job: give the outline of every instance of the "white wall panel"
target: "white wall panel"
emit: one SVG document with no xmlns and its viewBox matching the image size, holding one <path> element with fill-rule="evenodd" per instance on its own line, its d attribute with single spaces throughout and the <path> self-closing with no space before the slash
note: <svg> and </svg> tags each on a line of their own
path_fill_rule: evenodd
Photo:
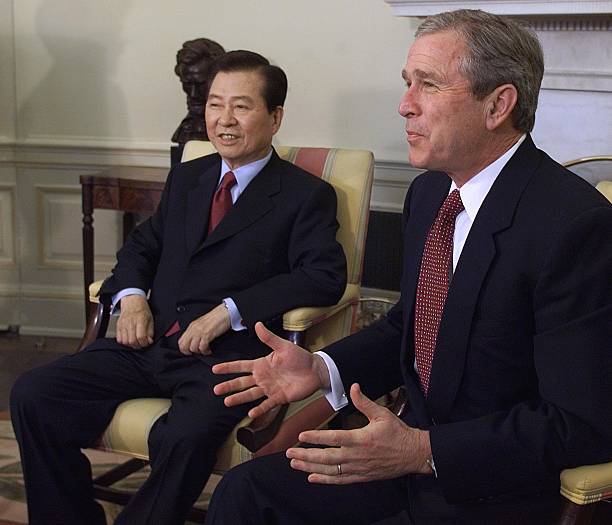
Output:
<svg viewBox="0 0 612 525">
<path fill-rule="evenodd" d="M 16 267 L 15 248 L 15 238 L 16 230 L 14 218 L 14 204 L 15 200 L 14 195 L 14 186 L 4 185 L 0 184 L 0 266 L 12 268 Z"/>
</svg>

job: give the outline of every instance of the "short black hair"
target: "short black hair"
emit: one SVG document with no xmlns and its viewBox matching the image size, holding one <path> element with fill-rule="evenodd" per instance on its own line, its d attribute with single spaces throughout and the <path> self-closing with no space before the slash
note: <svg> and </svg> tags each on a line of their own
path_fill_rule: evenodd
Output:
<svg viewBox="0 0 612 525">
<path fill-rule="evenodd" d="M 287 90 L 287 77 L 283 70 L 279 67 L 271 64 L 266 58 L 259 54 L 251 51 L 243 50 L 236 50 L 227 52 L 219 57 L 212 66 L 209 78 L 208 91 L 218 73 L 223 72 L 256 71 L 264 78 L 264 91 L 262 95 L 265 100 L 269 113 L 271 113 L 279 106 L 283 106 L 285 101 Z"/>
</svg>

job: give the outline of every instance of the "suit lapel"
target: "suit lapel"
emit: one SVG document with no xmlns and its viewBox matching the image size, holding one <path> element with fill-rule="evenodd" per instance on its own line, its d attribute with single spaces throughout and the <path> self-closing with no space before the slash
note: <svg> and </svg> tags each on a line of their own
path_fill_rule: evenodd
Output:
<svg viewBox="0 0 612 525">
<path fill-rule="evenodd" d="M 514 214 L 521 196 L 539 161 L 537 150 L 528 135 L 524 142 L 503 169 L 485 199 L 470 230 L 449 289 L 440 326 L 432 367 L 427 403 L 433 416 L 440 421 L 447 420 L 462 379 L 472 322 L 481 288 L 496 253 L 495 235 L 511 226 Z"/>
<path fill-rule="evenodd" d="M 199 176 L 197 186 L 188 193 L 185 226 L 186 244 L 187 254 L 192 254 L 205 237 L 208 226 L 208 222 L 213 195 L 218 184 L 220 173 L 220 157 L 219 160 L 207 169 L 203 174 Z"/>
<path fill-rule="evenodd" d="M 271 196 L 279 192 L 281 188 L 279 158 L 274 151 L 272 158 L 250 183 L 224 218 L 198 248 L 198 251 L 236 234 L 249 226 L 271 210 L 274 206 Z"/>
</svg>

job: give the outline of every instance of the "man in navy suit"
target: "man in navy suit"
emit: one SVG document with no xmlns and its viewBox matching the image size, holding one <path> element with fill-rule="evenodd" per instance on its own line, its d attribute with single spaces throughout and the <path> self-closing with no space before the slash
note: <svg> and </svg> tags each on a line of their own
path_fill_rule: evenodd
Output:
<svg viewBox="0 0 612 525">
<path fill-rule="evenodd" d="M 456 524 L 551 523 L 559 509 L 559 472 L 568 467 L 612 460 L 612 332 L 612 207 L 601 194 L 536 148 L 530 136 L 544 67 L 542 51 L 534 33 L 508 19 L 478 11 L 463 10 L 432 16 L 420 25 L 402 73 L 407 88 L 398 108 L 404 118 L 411 165 L 428 169 L 412 183 L 406 198 L 403 219 L 404 262 L 400 301 L 381 322 L 334 344 L 314 356 L 257 326 L 258 336 L 275 350 L 271 358 L 224 363 L 213 368 L 216 373 L 247 373 L 215 387 L 216 394 L 234 393 L 225 399 L 227 407 L 266 398 L 249 411 L 252 417 L 321 388 L 336 410 L 350 402 L 370 420 L 362 429 L 305 431 L 299 441 L 315 446 L 290 448 L 285 454 L 261 458 L 231 470 L 218 485 L 209 509 L 209 524 L 370 524 L 375 523 Z M 401 385 L 406 389 L 408 403 L 399 416 L 371 401 Z"/>
<path fill-rule="evenodd" d="M 171 397 L 170 412 L 158 419 L 149 433 L 150 476 L 115 521 L 122 524 L 181 524 L 206 483 L 215 462 L 217 450 L 248 410 L 248 405 L 228 410 L 211 389 L 221 379 L 210 372 L 213 364 L 233 359 L 260 357 L 271 351 L 253 334 L 256 320 L 277 328 L 284 312 L 298 306 L 334 304 L 342 295 L 346 280 L 346 260 L 336 238 L 336 195 L 331 185 L 279 158 L 270 144 L 281 123 L 287 84 L 284 72 L 256 53 L 235 50 L 220 57 L 211 76 L 205 114 L 208 136 L 219 153 L 176 166 L 170 173 L 158 208 L 152 217 L 136 229 L 119 252 L 117 266 L 101 288 L 101 301 L 120 309 L 116 339 L 99 339 L 83 351 L 29 372 L 19 378 L 12 390 L 11 413 L 21 451 L 31 525 L 105 524 L 104 510 L 93 500 L 90 465 L 79 449 L 90 445 L 104 432 L 119 402 L 138 397 Z"/>
</svg>

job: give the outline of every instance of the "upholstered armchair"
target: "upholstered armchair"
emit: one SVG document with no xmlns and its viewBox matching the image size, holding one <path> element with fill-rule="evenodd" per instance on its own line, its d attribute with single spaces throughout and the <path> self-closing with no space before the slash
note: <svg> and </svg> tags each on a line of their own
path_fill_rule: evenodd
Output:
<svg viewBox="0 0 612 525">
<path fill-rule="evenodd" d="M 347 258 L 348 281 L 344 295 L 336 305 L 329 307 L 314 307 L 300 308 L 286 313 L 283 318 L 285 336 L 312 351 L 316 350 L 354 331 L 360 292 L 360 285 L 373 173 L 373 154 L 367 151 L 329 148 L 277 147 L 280 156 L 329 182 L 336 190 L 338 201 L 337 219 L 340 225 L 337 238 L 343 247 Z M 320 427 L 333 415 L 333 411 L 321 394 L 315 394 L 306 400 L 283 407 L 271 415 L 253 420 L 246 418 L 235 429 L 218 453 L 215 473 L 221 474 L 236 465 L 257 456 L 284 450 L 297 442 L 297 436 L 302 429 Z M 125 454 L 129 459 L 118 467 L 94 479 L 95 495 L 99 499 L 125 505 L 131 495 L 113 488 L 113 484 L 146 465 L 148 458 L 147 437 L 154 422 L 168 410 L 172 401 L 168 399 L 133 399 L 119 405 L 111 422 L 95 448 Z M 81 348 L 97 338 L 105 335 L 110 313 L 95 299 L 101 282 L 90 283 L 93 277 L 93 267 L 86 267 L 86 301 L 91 306 L 86 333 L 81 344 Z M 191 141 L 185 144 L 182 162 L 214 152 L 212 144 L 202 141 Z M 83 228 L 87 228 L 86 257 L 93 264 L 93 232 L 90 221 L 86 221 Z M 127 202 L 119 195 L 123 188 L 127 193 L 136 191 L 129 181 L 117 181 L 113 186 L 118 202 Z M 87 211 L 91 214 L 96 205 L 91 186 L 83 184 L 83 202 L 88 204 Z M 189 518 L 200 522 L 205 515 L 205 510 L 193 508 Z M 148 187 L 154 200 L 159 200 L 161 185 L 157 183 Z M 150 199 L 143 199 L 149 214 L 154 208 Z"/>
</svg>

